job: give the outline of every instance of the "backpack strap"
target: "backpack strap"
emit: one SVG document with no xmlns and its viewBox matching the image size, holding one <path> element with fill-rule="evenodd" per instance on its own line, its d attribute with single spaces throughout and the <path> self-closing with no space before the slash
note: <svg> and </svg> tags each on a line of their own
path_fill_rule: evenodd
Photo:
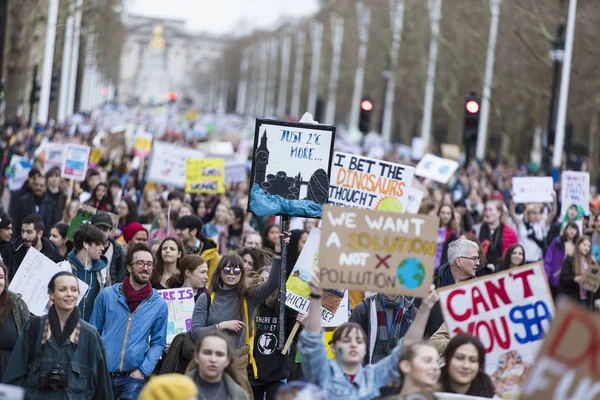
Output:
<svg viewBox="0 0 600 400">
<path fill-rule="evenodd" d="M 37 316 L 32 316 L 30 320 L 31 321 L 30 326 L 29 338 L 28 353 L 28 359 L 30 363 L 34 358 L 36 344 L 41 322 L 41 318 Z"/>
</svg>

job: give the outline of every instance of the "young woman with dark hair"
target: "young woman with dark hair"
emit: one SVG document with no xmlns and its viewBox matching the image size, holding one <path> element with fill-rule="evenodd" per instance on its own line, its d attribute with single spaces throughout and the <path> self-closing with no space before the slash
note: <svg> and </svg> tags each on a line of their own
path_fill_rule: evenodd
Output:
<svg viewBox="0 0 600 400">
<path fill-rule="evenodd" d="M 85 202 L 85 204 L 92 207 L 97 209 L 99 211 L 103 211 L 112 212 L 114 209 L 112 197 L 108 189 L 108 183 L 101 182 L 95 187 L 89 200 Z"/>
<path fill-rule="evenodd" d="M 67 236 L 69 225 L 59 222 L 52 227 L 50 233 L 50 240 L 57 248 L 61 256 L 66 259 L 68 255 L 73 248 L 73 242 L 67 239 Z"/>
<path fill-rule="evenodd" d="M 171 276 L 167 282 L 167 287 L 172 288 L 187 287 L 191 288 L 194 294 L 194 301 L 196 301 L 201 294 L 208 293 L 206 286 L 208 278 L 208 266 L 204 258 L 196 254 L 188 254 L 181 258 L 178 264 L 178 269 L 179 273 Z"/>
<path fill-rule="evenodd" d="M 558 290 L 560 273 L 564 261 L 567 256 L 572 256 L 574 252 L 575 246 L 579 238 L 579 228 L 575 222 L 569 222 L 565 227 L 560 236 L 559 236 L 552 240 L 548 247 L 544 260 L 544 264 L 545 270 L 553 297 L 556 297 Z"/>
<path fill-rule="evenodd" d="M 176 238 L 172 237 L 168 237 L 161 242 L 156 252 L 156 262 L 152 271 L 151 282 L 154 289 L 160 290 L 169 288 L 168 282 L 171 277 L 179 274 L 179 262 L 184 253 L 183 246 L 181 242 Z"/>
<path fill-rule="evenodd" d="M 600 288 L 596 293 L 586 290 L 582 285 L 586 271 L 595 263 L 591 250 L 591 239 L 587 236 L 582 236 L 577 241 L 572 256 L 567 256 L 562 266 L 559 279 L 558 293 L 566 296 L 579 303 L 583 306 L 590 309 L 594 308 L 594 302 L 598 299 L 600 292 Z"/>
<path fill-rule="evenodd" d="M 525 265 L 525 251 L 523 246 L 519 244 L 512 244 L 507 250 L 501 261 L 496 268 L 496 272 L 503 271 L 513 268 Z"/>
<path fill-rule="evenodd" d="M 452 205 L 444 204 L 439 207 L 437 214 L 440 222 L 439 224 L 438 233 L 436 242 L 435 267 L 436 269 L 440 267 L 443 256 L 444 244 L 453 232 L 454 213 L 454 209 Z"/>
<path fill-rule="evenodd" d="M 123 198 L 119 204 L 117 211 L 119 216 L 119 220 L 115 234 L 115 238 L 119 237 L 123 234 L 124 230 L 130 223 L 134 222 L 138 222 L 137 210 L 137 206 L 135 202 L 129 198 Z"/>
<path fill-rule="evenodd" d="M 286 274 L 286 278 L 288 278 L 292 271 L 308 237 L 308 234 L 303 230 L 297 229 L 299 230 L 292 230 L 291 235 L 290 242 L 287 251 Z"/>
<path fill-rule="evenodd" d="M 264 231 L 263 238 L 263 247 L 272 251 L 276 250 L 275 249 L 275 243 L 277 239 L 281 233 L 281 230 L 279 226 L 274 224 L 271 224 L 266 227 Z M 289 252 L 288 256 L 289 257 Z"/>
<path fill-rule="evenodd" d="M 466 334 L 459 334 L 450 340 L 445 352 L 445 365 L 441 368 L 440 383 L 442 392 L 459 394 L 489 398 L 494 397 L 494 386 L 490 377 L 484 372 L 485 360 L 485 350 L 481 342 L 476 337 Z"/>
</svg>

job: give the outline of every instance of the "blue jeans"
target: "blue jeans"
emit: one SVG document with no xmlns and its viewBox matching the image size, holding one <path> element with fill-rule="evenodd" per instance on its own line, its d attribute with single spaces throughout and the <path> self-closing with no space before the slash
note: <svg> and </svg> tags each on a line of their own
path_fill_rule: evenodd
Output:
<svg viewBox="0 0 600 400">
<path fill-rule="evenodd" d="M 127 376 L 123 377 L 111 377 L 114 399 L 127 400 L 137 400 L 140 393 L 146 381 L 137 379 Z"/>
</svg>

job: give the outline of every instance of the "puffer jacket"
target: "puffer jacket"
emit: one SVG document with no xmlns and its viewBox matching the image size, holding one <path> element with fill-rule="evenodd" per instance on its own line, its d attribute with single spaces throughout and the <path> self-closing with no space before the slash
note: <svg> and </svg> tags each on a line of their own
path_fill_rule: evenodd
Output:
<svg viewBox="0 0 600 400">
<path fill-rule="evenodd" d="M 153 371 L 166 345 L 166 340 L 168 317 L 168 308 L 166 302 L 154 288 L 150 297 L 143 300 L 137 307 L 135 311 L 131 312 L 122 289 L 122 284 L 118 283 L 102 290 L 96 301 L 90 322 L 99 332 L 106 347 L 108 358 L 108 368 L 110 372 L 131 372 L 139 369 L 145 377 L 149 377 Z"/>
</svg>

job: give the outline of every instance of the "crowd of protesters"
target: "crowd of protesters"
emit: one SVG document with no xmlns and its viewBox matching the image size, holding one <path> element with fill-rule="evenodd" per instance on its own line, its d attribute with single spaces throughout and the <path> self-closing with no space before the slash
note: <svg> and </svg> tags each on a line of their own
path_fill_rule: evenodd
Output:
<svg viewBox="0 0 600 400">
<path fill-rule="evenodd" d="M 537 174 L 502 162 L 480 164 L 475 162 L 459 170 L 448 186 L 415 179 L 426 194 L 418 212 L 439 217 L 434 285 L 425 299 L 374 293 L 350 292 L 350 320 L 336 329 L 330 347 L 336 357 L 328 360 L 321 325 L 321 289 L 317 274 L 310 280 L 310 308 L 307 316 L 286 307 L 286 338 L 297 320 L 302 325 L 287 355 L 263 338 L 279 338 L 279 285 L 281 274 L 289 276 L 310 233 L 320 220 L 292 218 L 290 232 L 281 232 L 278 217 L 257 217 L 248 212 L 248 184 L 229 184 L 224 195 L 196 195 L 142 179 L 130 148 L 116 154 L 105 151 L 99 161 L 87 171 L 85 179 L 71 187 L 56 168 L 45 169 L 44 161 L 33 156 L 43 140 L 91 144 L 92 135 L 67 136 L 59 131 L 5 131 L 4 166 L 14 154 L 32 158 L 34 165 L 21 189 L 4 194 L 9 201 L 0 214 L 0 377 L 4 383 L 22 386 L 32 397 L 39 394 L 52 399 L 291 399 L 303 392 L 309 398 L 348 399 L 393 398 L 419 392 L 447 392 L 493 398 L 494 386 L 483 370 L 485 351 L 479 339 L 463 333 L 451 339 L 440 310 L 435 289 L 538 261 L 543 262 L 553 296 L 566 295 L 590 309 L 600 308 L 600 293 L 587 292 L 580 286 L 584 272 L 600 259 L 600 217 L 594 188 L 590 188 L 593 201 L 588 216 L 576 205 L 560 204 L 559 185 L 551 203 L 513 204 L 510 177 Z M 47 285 L 51 303 L 46 316 L 32 317 L 21 297 L 7 290 L 29 249 L 33 247 L 58 265 L 61 271 Z M 178 334 L 167 347 L 168 306 L 157 290 L 188 287 L 193 291 L 195 303 L 190 332 Z M 95 210 L 93 217 L 69 235 L 69 229 L 84 205 Z M 182 137 L 170 136 L 164 139 L 189 147 Z M 281 262 L 282 240 L 287 244 L 287 264 Z M 78 279 L 87 285 L 86 293 L 80 293 Z M 410 160 L 392 159 L 409 165 Z"/>
</svg>

